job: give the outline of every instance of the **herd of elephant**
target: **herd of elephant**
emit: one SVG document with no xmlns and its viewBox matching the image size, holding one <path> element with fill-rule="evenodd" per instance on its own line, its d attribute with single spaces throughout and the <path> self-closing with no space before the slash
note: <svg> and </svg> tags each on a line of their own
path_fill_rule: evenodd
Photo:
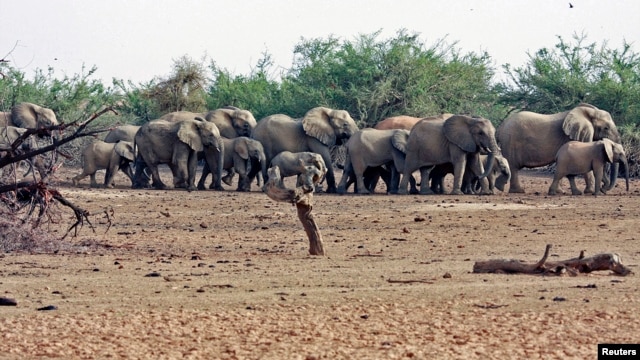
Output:
<svg viewBox="0 0 640 360">
<path fill-rule="evenodd" d="M 619 164 L 623 164 L 627 190 L 629 185 L 628 163 L 616 126 L 610 114 L 589 104 L 580 104 L 569 111 L 547 115 L 524 111 L 513 114 L 502 122 L 497 131 L 489 120 L 474 116 L 446 114 L 422 118 L 399 116 L 382 120 L 373 128 L 359 129 L 347 111 L 320 107 L 312 108 L 300 120 L 281 114 L 271 115 L 257 122 L 249 111 L 233 107 L 226 107 L 203 113 L 181 111 L 167 114 L 142 126 L 124 125 L 112 129 L 104 139 L 94 141 L 83 150 L 83 171 L 72 179 L 76 186 L 85 176 L 91 176 L 91 186 L 99 186 L 95 178 L 96 170 L 106 169 L 104 187 L 112 187 L 114 174 L 121 169 L 130 179 L 134 188 L 151 186 L 158 189 L 166 188 L 159 175 L 158 165 L 167 164 L 173 175 L 173 187 L 191 190 L 204 189 L 208 174 L 212 175 L 211 189 L 222 190 L 222 181 L 230 185 L 235 173 L 239 175 L 237 191 L 249 191 L 254 180 L 262 176 L 266 182 L 269 167 L 277 165 L 283 177 L 298 176 L 298 186 L 308 186 L 324 176 L 329 193 L 345 193 L 353 183 L 355 192 L 362 194 L 373 192 L 378 180 L 382 177 L 390 194 L 427 193 L 444 193 L 443 178 L 453 172 L 453 187 L 450 194 L 472 193 L 492 194 L 495 188 L 504 192 L 507 182 L 511 193 L 524 193 L 518 174 L 519 169 L 538 167 L 556 163 L 556 172 L 548 194 L 557 194 L 560 179 L 568 177 L 573 195 L 583 193 L 575 185 L 575 175 L 584 175 L 587 184 L 584 193 L 603 194 L 616 184 Z M 13 107 L 11 112 L 0 113 L 0 122 L 5 128 L 1 143 L 12 144 L 8 129 L 56 125 L 57 121 L 53 111 L 30 103 L 22 103 Z M 342 179 L 337 184 L 331 158 L 331 147 L 345 144 L 346 154 Z M 204 160 L 204 167 L 197 186 L 195 180 L 198 160 Z M 610 177 L 603 176 L 607 165 L 612 163 Z M 418 171 L 421 175 L 419 189 L 413 174 Z"/>
</svg>

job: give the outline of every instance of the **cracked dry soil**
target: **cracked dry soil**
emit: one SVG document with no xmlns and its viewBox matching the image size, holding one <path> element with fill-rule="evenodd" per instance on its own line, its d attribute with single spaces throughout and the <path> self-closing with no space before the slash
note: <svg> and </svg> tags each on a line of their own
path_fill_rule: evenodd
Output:
<svg viewBox="0 0 640 360">
<path fill-rule="evenodd" d="M 256 189 L 249 193 L 202 191 L 130 190 L 121 174 L 116 189 L 89 189 L 85 179 L 81 188 L 72 188 L 69 179 L 78 169 L 60 175 L 60 190 L 68 198 L 92 212 L 95 234 L 85 225 L 66 250 L 53 254 L 4 253 L 0 255 L 0 296 L 16 299 L 18 306 L 0 306 L 0 358 L 128 359 L 475 359 L 579 359 L 596 358 L 597 343 L 640 343 L 640 283 L 637 275 L 618 277 L 605 271 L 573 277 L 489 274 L 472 274 L 474 261 L 498 258 L 538 261 L 548 243 L 554 245 L 550 260 L 571 258 L 584 249 L 587 256 L 603 252 L 619 252 L 625 265 L 637 273 L 639 257 L 640 182 L 633 180 L 628 194 L 621 183 L 606 196 L 546 196 L 551 176 L 528 170 L 522 175 L 528 194 L 498 194 L 491 196 L 390 196 L 379 194 L 370 196 L 315 194 L 313 212 L 322 232 L 326 256 L 308 256 L 308 241 L 292 205 L 274 202 Z M 48 230 L 61 235 L 72 222 L 66 214 L 61 223 L 48 226 Z M 111 228 L 100 214 L 107 208 L 113 209 Z M 58 310 L 35 310 L 52 304 Z"/>
</svg>

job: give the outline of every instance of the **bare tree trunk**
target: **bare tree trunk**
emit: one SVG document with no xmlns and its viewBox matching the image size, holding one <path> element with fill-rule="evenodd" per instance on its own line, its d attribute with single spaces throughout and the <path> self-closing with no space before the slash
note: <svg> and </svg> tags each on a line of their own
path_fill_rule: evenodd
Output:
<svg viewBox="0 0 640 360">
<path fill-rule="evenodd" d="M 295 190 L 285 188 L 282 184 L 278 166 L 268 169 L 269 179 L 264 188 L 267 195 L 272 199 L 276 201 L 293 203 L 296 205 L 298 216 L 303 226 L 308 237 L 310 246 L 309 251 L 310 255 L 324 255 L 322 236 L 312 213 L 312 206 L 313 186 L 309 192 L 301 187 L 296 188 Z"/>
</svg>

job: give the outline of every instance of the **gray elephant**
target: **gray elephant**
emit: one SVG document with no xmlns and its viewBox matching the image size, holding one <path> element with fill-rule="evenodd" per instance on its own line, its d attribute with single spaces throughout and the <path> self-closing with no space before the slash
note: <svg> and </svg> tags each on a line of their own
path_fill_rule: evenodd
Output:
<svg viewBox="0 0 640 360">
<path fill-rule="evenodd" d="M 13 106 L 10 112 L 5 112 L 0 114 L 0 126 L 11 126 L 29 129 L 33 129 L 58 125 L 59 124 L 55 114 L 51 109 L 42 107 L 33 103 L 23 102 Z"/>
<path fill-rule="evenodd" d="M 248 175 L 252 167 L 260 167 L 265 175 L 267 171 L 266 157 L 262 145 L 259 141 L 243 136 L 230 139 L 223 137 L 224 151 L 223 169 L 229 173 L 222 180 L 230 186 L 234 173 L 238 173 L 240 177 L 238 183 L 237 191 L 250 191 L 250 182 Z M 209 167 L 204 165 L 202 174 L 197 186 L 199 190 L 205 189 L 205 182 L 207 177 L 210 173 Z M 216 182 L 214 178 L 212 185 Z"/>
<path fill-rule="evenodd" d="M 28 152 L 36 149 L 38 145 L 34 137 L 33 136 L 29 136 L 23 140 L 20 144 L 16 144 L 16 141 L 27 132 L 28 129 L 11 126 L 2 126 L 0 129 L 0 152 L 7 151 L 13 151 L 15 154 Z M 35 166 L 42 178 L 46 172 L 43 155 L 38 155 L 37 157 L 31 158 L 28 160 L 29 167 Z M 6 167 L 10 174 L 14 174 L 13 167 Z M 26 176 L 31 169 L 30 167 L 29 170 L 22 176 Z M 3 177 L 8 173 L 3 170 Z"/>
<path fill-rule="evenodd" d="M 592 105 L 586 104 L 580 104 L 571 110 L 555 114 L 547 115 L 524 111 L 515 114 L 503 121 L 497 132 L 497 138 L 504 156 L 509 163 L 511 170 L 511 176 L 509 193 L 523 193 L 524 189 L 520 183 L 518 173 L 520 169 L 544 166 L 553 163 L 556 155 L 561 146 L 572 140 L 584 142 L 589 142 L 608 138 L 616 143 L 620 143 L 620 137 L 615 124 L 611 116 L 607 111 L 601 110 Z M 588 181 L 586 192 L 593 192 L 593 185 Z M 617 173 L 617 162 L 611 170 Z"/>
<path fill-rule="evenodd" d="M 511 175 L 508 161 L 502 155 L 498 154 L 494 156 L 494 162 L 490 172 L 487 177 L 490 192 L 496 189 L 501 191 L 505 191 L 505 185 L 509 182 Z M 453 174 L 454 168 L 451 163 L 436 165 L 430 172 L 430 187 L 433 192 L 439 194 L 444 194 L 444 178 L 449 174 Z M 481 185 L 477 178 L 473 174 L 468 165 L 463 177 L 461 190 L 466 194 L 474 194 L 481 190 Z M 480 159 L 485 169 L 489 166 L 487 155 L 480 155 Z"/>
<path fill-rule="evenodd" d="M 188 119 L 193 119 L 196 117 L 201 117 L 207 121 L 212 122 L 217 126 L 220 132 L 221 136 L 228 138 L 233 138 L 241 136 L 251 137 L 253 129 L 256 127 L 257 123 L 253 115 L 250 111 L 230 106 L 225 107 L 203 113 L 196 113 L 185 111 L 174 112 L 163 115 L 160 119 L 171 121 L 176 121 Z"/>
<path fill-rule="evenodd" d="M 135 160 L 134 151 L 132 142 L 124 141 L 120 141 L 116 143 L 108 143 L 100 140 L 96 140 L 85 147 L 82 152 L 82 172 L 72 178 L 74 186 L 78 186 L 79 182 L 87 176 L 90 176 L 90 187 L 100 187 L 96 180 L 96 171 L 105 169 L 104 188 L 114 187 L 113 180 L 115 173 L 119 170 L 123 171 L 132 182 L 133 180 L 133 175 L 130 164 Z"/>
<path fill-rule="evenodd" d="M 428 194 L 433 193 L 428 185 L 429 173 L 436 164 L 452 163 L 454 167 L 454 180 L 451 194 L 462 194 L 461 187 L 465 170 L 468 162 L 470 170 L 480 179 L 482 189 L 481 194 L 491 194 L 486 177 L 492 171 L 492 166 L 488 166 L 484 171 L 479 156 L 481 152 L 489 155 L 488 163 L 492 165 L 495 155 L 501 153 L 495 138 L 495 129 L 489 120 L 479 117 L 473 117 L 462 115 L 455 115 L 445 120 L 434 120 L 424 119 L 417 123 L 412 129 L 407 142 L 407 149 L 404 169 L 398 192 L 406 195 L 410 175 L 416 170 L 421 169 L 421 179 L 420 194 Z"/>
<path fill-rule="evenodd" d="M 128 124 L 124 124 L 126 125 L 121 125 L 116 127 L 108 132 L 103 141 L 109 143 L 116 143 L 119 141 L 123 141 L 134 142 L 135 135 L 140 128 L 140 126 Z"/>
<path fill-rule="evenodd" d="M 410 130 L 416 123 L 423 118 L 410 116 L 402 115 L 397 116 L 386 118 L 377 123 L 374 128 L 379 130 L 402 129 Z M 431 118 L 437 118 L 445 120 L 453 115 L 449 113 L 444 113 L 436 116 L 431 116 Z"/>
<path fill-rule="evenodd" d="M 135 144 L 138 154 L 152 173 L 152 186 L 157 189 L 162 189 L 166 188 L 165 184 L 161 181 L 158 170 L 158 164 L 168 164 L 173 174 L 175 188 L 185 188 L 190 191 L 196 190 L 195 179 L 199 152 L 203 152 L 205 160 L 209 163 L 211 169 L 216 169 L 216 188 L 222 188 L 220 183 L 222 171 L 224 148 L 221 136 L 215 124 L 202 120 L 184 120 L 173 122 L 162 120 L 153 120 L 141 126 L 135 137 Z M 142 170 L 136 158 L 136 169 L 135 180 L 140 179 Z M 134 182 L 134 187 L 140 186 Z"/>
<path fill-rule="evenodd" d="M 321 155 L 313 152 L 298 152 L 294 153 L 289 151 L 282 151 L 271 160 L 270 167 L 278 166 L 280 173 L 280 178 L 282 182 L 287 177 L 294 176 L 298 176 L 297 186 L 301 186 L 304 181 L 303 179 L 310 173 L 309 167 L 313 167 L 317 169 L 323 178 L 327 172 L 327 167 Z M 314 175 L 317 172 L 313 171 Z M 318 183 L 322 180 L 320 179 Z"/>
<path fill-rule="evenodd" d="M 308 111 L 302 119 L 297 120 L 282 114 L 271 115 L 261 120 L 253 131 L 253 137 L 263 144 L 268 163 L 279 153 L 283 151 L 298 152 L 308 151 L 320 154 L 328 168 L 326 176 L 328 188 L 327 192 L 336 193 L 336 183 L 334 171 L 331 162 L 330 148 L 335 145 L 340 145 L 354 134 L 359 128 L 346 110 L 337 110 L 324 107 L 317 107 Z"/>
<path fill-rule="evenodd" d="M 554 195 L 559 191 L 558 187 L 561 179 L 566 176 L 569 180 L 573 196 L 583 194 L 577 187 L 575 183 L 575 175 L 586 174 L 592 171 L 595 178 L 595 190 L 592 194 L 606 193 L 606 190 L 601 188 L 605 165 L 608 163 L 614 163 L 621 162 L 624 168 L 626 183 L 626 190 L 629 191 L 629 182 L 628 161 L 623 146 L 608 139 L 608 138 L 593 142 L 588 142 L 570 141 L 561 146 L 556 155 L 556 168 L 554 178 L 549 188 L 548 195 Z M 617 171 L 611 173 L 611 187 L 615 186 L 617 179 Z"/>
<path fill-rule="evenodd" d="M 346 142 L 347 155 L 345 163 L 345 168 L 337 192 L 342 194 L 346 192 L 349 182 L 351 176 L 355 177 L 357 192 L 361 194 L 370 194 L 370 189 L 365 184 L 365 173 L 368 168 L 376 168 L 384 165 L 390 172 L 390 178 L 388 188 L 388 193 L 397 193 L 399 178 L 399 174 L 403 172 L 404 166 L 407 142 L 409 137 L 409 130 L 402 129 L 382 130 L 368 128 L 357 132 Z M 374 186 L 370 181 L 367 185 Z"/>
</svg>

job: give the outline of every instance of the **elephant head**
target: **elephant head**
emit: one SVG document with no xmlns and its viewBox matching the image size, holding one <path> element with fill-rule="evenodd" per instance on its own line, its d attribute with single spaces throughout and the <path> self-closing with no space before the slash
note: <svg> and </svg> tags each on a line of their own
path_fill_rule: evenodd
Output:
<svg viewBox="0 0 640 360">
<path fill-rule="evenodd" d="M 230 138 L 241 136 L 251 137 L 252 132 L 257 124 L 257 122 L 250 111 L 228 106 L 208 112 L 205 116 L 206 120 L 215 123 L 223 137 Z"/>
<path fill-rule="evenodd" d="M 186 144 L 193 150 L 198 152 L 203 151 L 205 147 L 212 147 L 221 152 L 223 147 L 219 130 L 215 124 L 211 122 L 205 121 L 197 116 L 195 121 L 182 121 L 177 132 L 177 135 L 180 141 Z"/>
<path fill-rule="evenodd" d="M 507 159 L 500 155 L 496 155 L 494 159 L 494 168 L 498 167 L 497 168 L 498 172 L 497 171 L 497 176 L 495 180 L 495 188 L 503 192 L 504 192 L 505 185 L 509 182 L 511 177 L 511 173 L 509 165 Z"/>
<path fill-rule="evenodd" d="M 58 122 L 55 113 L 50 109 L 33 104 L 24 102 L 25 103 L 20 103 L 14 106 L 11 111 L 11 120 L 14 126 L 25 128 L 39 128 L 58 125 Z"/>
<path fill-rule="evenodd" d="M 317 107 L 308 111 L 302 119 L 302 125 L 306 134 L 318 140 L 323 144 L 327 146 L 340 145 L 344 141 L 350 138 L 358 129 L 356 124 L 347 111 L 330 109 L 325 107 Z"/>
<path fill-rule="evenodd" d="M 563 123 L 563 132 L 573 140 L 585 142 L 595 141 L 607 138 L 617 143 L 620 143 L 620 136 L 616 126 L 609 112 L 599 109 L 593 105 L 582 103 L 567 113 Z"/>
<path fill-rule="evenodd" d="M 605 155 L 605 159 L 609 162 L 613 164 L 622 163 L 625 174 L 626 186 L 626 191 L 629 191 L 629 173 L 627 157 L 623 147 L 621 144 L 614 142 L 607 138 L 600 140 L 602 144 Z M 610 182 L 609 187 L 605 190 L 609 190 L 614 187 L 617 180 L 618 174 L 618 168 L 616 167 L 613 169 L 611 169 L 610 178 Z"/>
<path fill-rule="evenodd" d="M 133 147 L 133 143 L 128 141 L 119 141 L 114 147 L 114 153 L 116 154 L 120 157 L 129 161 L 129 162 L 133 162 L 135 159 L 134 151 Z"/>
<path fill-rule="evenodd" d="M 497 144 L 495 136 L 495 129 L 489 120 L 479 117 L 472 117 L 461 115 L 455 115 L 445 120 L 443 127 L 444 135 L 448 141 L 458 146 L 464 151 L 468 153 L 481 153 L 488 154 L 487 164 L 488 165 L 483 174 L 478 177 L 481 179 L 488 176 L 492 169 L 495 156 L 501 153 Z"/>
<path fill-rule="evenodd" d="M 245 137 L 237 137 L 233 143 L 234 149 L 233 148 L 234 156 L 239 157 L 234 160 L 234 165 L 241 163 L 246 163 L 247 165 L 245 173 L 250 173 L 253 165 L 259 164 L 260 166 L 263 178 L 266 178 L 267 174 L 267 162 L 263 146 L 259 141 Z M 243 179 L 246 183 L 240 187 L 247 189 L 250 187 L 250 178 Z"/>
</svg>

